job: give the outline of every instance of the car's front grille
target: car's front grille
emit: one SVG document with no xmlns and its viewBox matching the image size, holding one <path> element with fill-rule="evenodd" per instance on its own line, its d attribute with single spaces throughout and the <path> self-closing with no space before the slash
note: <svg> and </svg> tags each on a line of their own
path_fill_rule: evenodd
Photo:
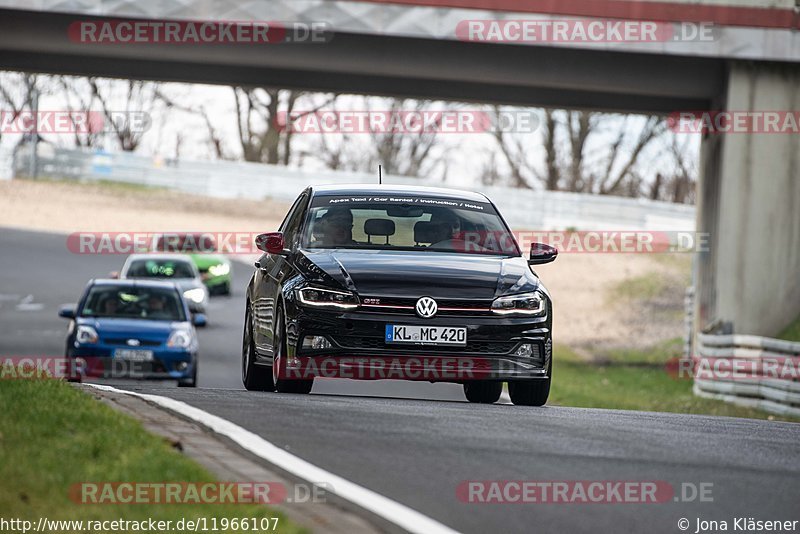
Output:
<svg viewBox="0 0 800 534">
<path fill-rule="evenodd" d="M 129 345 L 128 342 L 131 339 L 137 339 L 135 338 L 108 338 L 104 340 L 106 344 L 115 345 L 120 345 L 137 348 L 136 347 L 160 346 L 163 342 L 152 340 L 139 340 L 139 345 Z"/>
<path fill-rule="evenodd" d="M 361 296 L 361 307 L 363 311 L 371 311 L 383 313 L 410 315 L 415 315 L 415 308 L 418 298 L 396 298 Z M 437 316 L 460 315 L 491 315 L 491 300 L 469 300 L 447 299 L 436 299 L 438 309 Z"/>
<path fill-rule="evenodd" d="M 370 338 L 351 336 L 332 336 L 333 341 L 342 348 L 349 349 L 370 349 L 391 350 L 409 352 L 444 351 L 489 354 L 507 354 L 516 347 L 517 342 L 472 341 L 468 340 L 466 347 L 457 347 L 422 345 L 406 344 L 386 344 L 382 338 Z"/>
</svg>

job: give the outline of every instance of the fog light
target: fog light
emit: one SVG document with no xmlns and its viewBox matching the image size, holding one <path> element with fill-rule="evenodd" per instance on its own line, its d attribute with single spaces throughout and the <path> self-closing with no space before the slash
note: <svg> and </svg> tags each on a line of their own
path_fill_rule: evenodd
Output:
<svg viewBox="0 0 800 534">
<path fill-rule="evenodd" d="M 531 358 L 534 352 L 534 345 L 527 343 L 520 345 L 515 352 L 514 355 L 518 357 Z"/>
<path fill-rule="evenodd" d="M 326 337 L 322 336 L 305 336 L 301 347 L 305 349 L 318 350 L 333 348 L 331 344 Z"/>
<path fill-rule="evenodd" d="M 187 362 L 180 362 L 176 364 L 176 368 L 178 371 L 182 371 L 186 370 L 189 366 L 189 363 Z"/>
</svg>

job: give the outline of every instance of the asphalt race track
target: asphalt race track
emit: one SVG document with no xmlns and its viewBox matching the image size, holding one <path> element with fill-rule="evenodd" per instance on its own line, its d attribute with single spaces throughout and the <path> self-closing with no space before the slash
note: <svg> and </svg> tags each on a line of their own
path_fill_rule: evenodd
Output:
<svg viewBox="0 0 800 534">
<path fill-rule="evenodd" d="M 689 532 L 695 533 L 695 520 L 725 520 L 732 532 L 734 518 L 751 517 L 757 520 L 797 520 L 800 507 L 800 425 L 740 419 L 557 407 L 531 408 L 502 405 L 470 405 L 464 401 L 460 386 L 383 381 L 371 382 L 319 380 L 310 396 L 246 392 L 241 387 L 239 362 L 243 311 L 243 290 L 252 268 L 234 263 L 235 295 L 211 300 L 208 328 L 201 329 L 201 363 L 198 389 L 177 389 L 173 383 L 117 382 L 114 386 L 176 398 L 233 422 L 323 468 L 417 510 L 460 532 L 682 532 L 677 523 L 682 517 L 690 520 Z M 4 229 L 0 233 L 0 356 L 63 355 L 66 321 L 56 316 L 59 305 L 76 301 L 87 280 L 121 268 L 124 256 L 79 256 L 68 252 L 64 236 Z M 680 501 L 683 485 L 711 484 L 710 501 L 675 502 L 674 498 L 660 504 L 492 504 L 460 502 L 455 493 L 459 483 L 470 480 L 601 481 L 667 481 Z"/>
</svg>

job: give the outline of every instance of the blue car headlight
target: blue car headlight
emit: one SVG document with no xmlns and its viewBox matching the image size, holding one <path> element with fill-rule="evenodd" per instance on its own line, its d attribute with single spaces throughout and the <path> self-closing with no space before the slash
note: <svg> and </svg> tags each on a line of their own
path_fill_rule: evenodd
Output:
<svg viewBox="0 0 800 534">
<path fill-rule="evenodd" d="M 84 325 L 80 325 L 77 327 L 76 338 L 76 342 L 83 344 L 92 344 L 97 343 L 99 337 L 96 331 L 92 326 Z"/>
<path fill-rule="evenodd" d="M 191 333 L 187 330 L 181 329 L 177 329 L 172 332 L 169 337 L 167 342 L 167 346 L 173 348 L 188 348 L 191 346 L 193 338 Z"/>
</svg>

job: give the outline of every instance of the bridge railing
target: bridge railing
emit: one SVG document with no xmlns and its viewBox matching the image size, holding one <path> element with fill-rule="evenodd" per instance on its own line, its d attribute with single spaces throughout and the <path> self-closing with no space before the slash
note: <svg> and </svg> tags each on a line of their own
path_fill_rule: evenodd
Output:
<svg viewBox="0 0 800 534">
<path fill-rule="evenodd" d="M 698 334 L 696 354 L 694 358 L 694 393 L 699 396 L 718 399 L 744 406 L 762 409 L 773 413 L 800 416 L 800 378 L 797 373 L 800 368 L 800 343 L 749 335 L 720 335 Z"/>
</svg>

